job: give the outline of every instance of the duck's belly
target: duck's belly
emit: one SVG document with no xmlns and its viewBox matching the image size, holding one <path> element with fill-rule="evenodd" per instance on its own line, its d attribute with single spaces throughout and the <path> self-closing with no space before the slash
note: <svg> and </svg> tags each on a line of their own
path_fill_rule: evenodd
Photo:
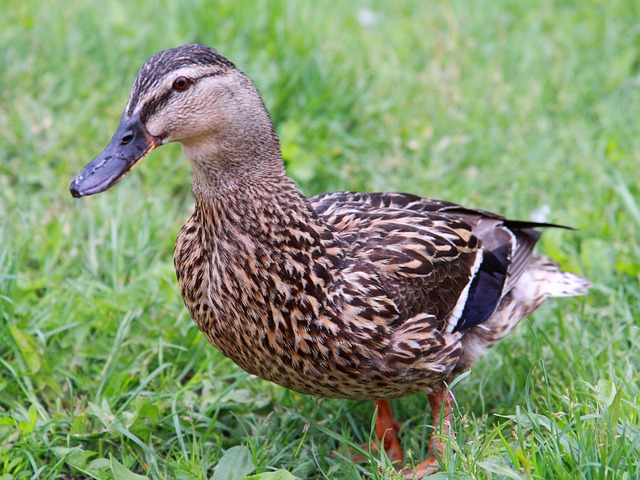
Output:
<svg viewBox="0 0 640 480">
<path fill-rule="evenodd" d="M 384 369 L 378 369 L 361 354 L 366 351 L 361 348 L 352 356 L 344 352 L 342 356 L 328 355 L 311 357 L 294 349 L 283 349 L 268 343 L 267 337 L 252 337 L 248 331 L 234 333 L 214 331 L 200 327 L 202 332 L 213 345 L 245 371 L 259 377 L 300 393 L 329 398 L 338 398 L 368 400 L 400 397 L 419 392 L 431 393 L 441 389 L 444 381 L 451 379 L 451 369 L 437 371 L 412 367 L 393 368 L 393 365 L 384 365 Z M 450 355 L 443 353 L 443 364 L 451 360 Z M 438 360 L 430 351 L 431 361 L 438 365 Z"/>
</svg>

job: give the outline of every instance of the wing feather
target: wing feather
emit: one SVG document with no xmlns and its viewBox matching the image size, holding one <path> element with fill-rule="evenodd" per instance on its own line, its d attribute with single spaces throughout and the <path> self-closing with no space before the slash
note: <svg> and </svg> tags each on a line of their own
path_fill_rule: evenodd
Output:
<svg viewBox="0 0 640 480">
<path fill-rule="evenodd" d="M 413 195 L 398 193 L 375 193 L 333 192 L 309 198 L 310 204 L 323 219 L 334 228 L 336 233 L 349 245 L 348 256 L 377 271 L 384 287 L 402 315 L 407 317 L 425 313 L 434 318 L 441 332 L 457 332 L 481 324 L 491 316 L 502 298 L 512 287 L 524 271 L 532 258 L 532 251 L 540 235 L 536 227 L 557 227 L 557 225 L 507 220 L 503 217 L 486 211 L 469 209 L 449 202 L 421 198 Z"/>
</svg>

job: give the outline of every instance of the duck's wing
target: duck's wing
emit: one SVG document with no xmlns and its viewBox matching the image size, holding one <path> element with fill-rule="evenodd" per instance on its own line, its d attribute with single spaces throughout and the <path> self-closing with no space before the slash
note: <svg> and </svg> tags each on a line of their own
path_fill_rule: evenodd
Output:
<svg viewBox="0 0 640 480">
<path fill-rule="evenodd" d="M 486 321 L 525 269 L 532 257 L 532 249 L 541 234 L 533 228 L 550 225 L 525 222 L 512 222 L 492 213 L 464 208 L 456 204 L 399 193 L 369 193 L 335 192 L 309 198 L 310 204 L 325 221 L 332 226 L 348 247 L 348 254 L 376 274 L 403 317 L 407 318 L 426 312 L 435 319 L 438 329 L 443 332 L 462 331 Z"/>
</svg>

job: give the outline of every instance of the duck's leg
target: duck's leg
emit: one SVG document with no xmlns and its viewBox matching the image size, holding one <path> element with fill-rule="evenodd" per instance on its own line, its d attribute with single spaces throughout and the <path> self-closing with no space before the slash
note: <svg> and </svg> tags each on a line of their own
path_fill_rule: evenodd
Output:
<svg viewBox="0 0 640 480">
<path fill-rule="evenodd" d="M 374 400 L 374 406 L 377 410 L 376 425 L 376 433 L 378 440 L 382 442 L 389 458 L 393 461 L 402 464 L 403 455 L 403 451 L 397 436 L 397 431 L 400 427 L 400 424 L 394 420 L 389 401 L 385 399 Z"/>
<path fill-rule="evenodd" d="M 414 478 L 422 478 L 424 475 L 432 473 L 438 469 L 438 461 L 436 453 L 440 456 L 442 455 L 442 448 L 441 437 L 451 435 L 451 414 L 453 410 L 454 402 L 453 396 L 448 388 L 443 388 L 441 391 L 428 395 L 429 404 L 432 411 L 434 429 L 430 440 L 429 449 L 430 457 L 426 460 L 422 462 L 409 473 Z"/>
<path fill-rule="evenodd" d="M 454 406 L 454 398 L 450 390 L 443 388 L 440 392 L 428 395 L 428 399 L 433 416 L 433 420 L 434 432 L 431 437 L 429 451 L 432 457 L 435 457 L 435 454 L 442 455 L 442 450 L 441 437 L 451 435 L 451 417 Z"/>
</svg>

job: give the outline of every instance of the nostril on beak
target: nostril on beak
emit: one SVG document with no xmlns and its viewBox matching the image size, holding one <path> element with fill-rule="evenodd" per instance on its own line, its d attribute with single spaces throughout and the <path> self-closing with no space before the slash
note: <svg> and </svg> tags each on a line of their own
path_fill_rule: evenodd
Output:
<svg viewBox="0 0 640 480">
<path fill-rule="evenodd" d="M 131 141 L 133 138 L 133 134 L 131 133 L 127 133 L 122 137 L 120 142 L 122 146 L 123 145 L 126 145 L 131 142 Z"/>
</svg>

